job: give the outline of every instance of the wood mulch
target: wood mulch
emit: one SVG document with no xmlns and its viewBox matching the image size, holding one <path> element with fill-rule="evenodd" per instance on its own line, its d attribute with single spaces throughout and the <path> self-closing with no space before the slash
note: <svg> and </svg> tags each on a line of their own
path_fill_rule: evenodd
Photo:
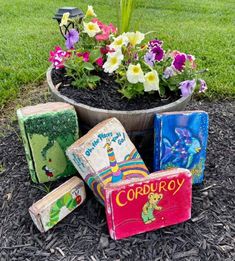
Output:
<svg viewBox="0 0 235 261">
<path fill-rule="evenodd" d="M 181 224 L 142 234 L 118 241 L 114 241 L 109 237 L 105 217 L 104 209 L 90 193 L 85 203 L 47 233 L 41 235 L 34 225 L 28 213 L 28 208 L 36 201 L 46 194 L 46 186 L 32 184 L 29 177 L 28 169 L 22 144 L 20 139 L 18 126 L 15 120 L 6 131 L 6 125 L 0 124 L 0 130 L 5 134 L 0 136 L 0 260 L 41 260 L 87 260 L 91 261 L 102 260 L 225 260 L 235 260 L 235 212 L 234 149 L 234 126 L 232 102 L 228 101 L 218 101 L 210 103 L 205 101 L 197 102 L 193 101 L 187 109 L 202 109 L 209 112 L 210 120 L 209 141 L 204 184 L 193 188 L 193 197 L 192 216 L 191 220 Z M 50 190 L 64 181 L 59 181 L 50 185 Z M 39 98 L 44 102 L 44 97 Z"/>
</svg>

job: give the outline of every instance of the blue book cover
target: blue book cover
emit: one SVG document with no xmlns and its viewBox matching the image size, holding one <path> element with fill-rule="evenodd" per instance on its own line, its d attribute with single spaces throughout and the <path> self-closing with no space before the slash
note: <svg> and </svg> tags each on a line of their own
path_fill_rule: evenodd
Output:
<svg viewBox="0 0 235 261">
<path fill-rule="evenodd" d="M 191 171 L 193 179 L 193 184 L 197 184 L 203 181 L 206 156 L 206 151 L 208 135 L 208 114 L 203 111 L 185 111 L 181 112 L 169 112 L 156 114 L 154 124 L 154 171 L 168 169 L 177 167 L 189 169 Z"/>
</svg>

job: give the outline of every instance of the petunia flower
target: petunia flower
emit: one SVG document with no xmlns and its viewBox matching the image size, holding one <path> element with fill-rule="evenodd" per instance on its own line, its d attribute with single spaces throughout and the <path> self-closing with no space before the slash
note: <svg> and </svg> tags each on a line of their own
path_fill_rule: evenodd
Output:
<svg viewBox="0 0 235 261">
<path fill-rule="evenodd" d="M 128 39 L 129 43 L 134 47 L 138 44 L 139 44 L 144 40 L 145 36 L 146 35 L 138 31 L 134 32 L 129 32 L 125 33 L 125 35 Z"/>
<path fill-rule="evenodd" d="M 145 81 L 144 76 L 144 74 L 139 63 L 137 65 L 129 64 L 128 69 L 126 73 L 127 79 L 129 82 L 134 84 L 139 82 L 143 82 Z"/>
<path fill-rule="evenodd" d="M 111 23 L 108 25 L 107 25 L 103 23 L 99 20 L 97 18 L 93 18 L 91 21 L 94 23 L 97 23 L 99 27 L 101 30 L 101 34 L 97 34 L 95 37 L 97 41 L 104 41 L 109 39 L 110 34 L 115 33 L 117 32 L 117 28 Z"/>
<path fill-rule="evenodd" d="M 92 23 L 94 22 L 85 23 L 84 21 L 83 25 L 84 23 L 84 32 L 88 34 L 90 36 L 88 37 L 93 37 L 98 33 L 101 31 L 100 28 L 97 23 Z"/>
<path fill-rule="evenodd" d="M 111 52 L 107 54 L 107 61 L 105 62 L 103 66 L 104 72 L 108 73 L 112 73 L 119 68 L 120 65 L 124 57 L 121 51 L 122 50 L 118 50 L 115 52 Z"/>
<path fill-rule="evenodd" d="M 96 64 L 100 67 L 104 66 L 103 65 L 103 58 L 101 57 L 96 60 Z"/>
<path fill-rule="evenodd" d="M 159 45 L 155 46 L 155 47 L 151 49 L 151 51 L 154 55 L 155 57 L 155 61 L 158 61 L 159 62 L 163 60 L 164 56 L 164 51 L 161 46 L 157 46 Z"/>
<path fill-rule="evenodd" d="M 181 91 L 181 95 L 184 97 L 191 95 L 196 85 L 196 83 L 195 79 L 191 80 L 187 80 L 180 83 L 178 84 L 180 85 L 179 88 Z"/>
<path fill-rule="evenodd" d="M 67 49 L 71 49 L 74 48 L 74 44 L 78 42 L 79 40 L 79 33 L 75 30 L 77 29 L 70 29 L 68 33 L 66 35 L 66 44 L 65 42 Z"/>
<path fill-rule="evenodd" d="M 147 52 L 144 57 L 145 62 L 152 67 L 154 66 L 155 62 L 155 54 L 151 52 Z"/>
<path fill-rule="evenodd" d="M 88 8 L 86 12 L 85 18 L 88 17 L 96 17 L 96 15 L 94 11 L 93 6 L 89 5 L 88 4 Z"/>
<path fill-rule="evenodd" d="M 115 52 L 115 50 L 113 49 L 109 49 L 111 48 L 107 45 L 108 46 L 102 47 L 100 49 L 101 54 L 105 55 L 106 54 L 110 52 Z"/>
<path fill-rule="evenodd" d="M 83 53 L 77 53 L 76 55 L 79 57 L 83 57 L 83 61 L 86 62 L 90 61 L 89 60 L 90 53 L 89 52 L 85 52 Z"/>
<path fill-rule="evenodd" d="M 179 54 L 181 54 L 181 52 L 177 50 L 175 50 L 171 52 L 170 51 L 169 56 L 173 59 Z"/>
<path fill-rule="evenodd" d="M 70 14 L 71 13 L 68 12 L 64 13 L 61 20 L 60 27 L 64 26 L 65 25 L 66 26 L 67 25 Z"/>
<path fill-rule="evenodd" d="M 173 76 L 175 75 L 175 73 L 174 69 L 170 66 L 168 67 L 167 67 L 163 73 L 163 78 L 168 79 Z"/>
<path fill-rule="evenodd" d="M 144 79 L 145 77 L 144 86 L 144 91 L 147 92 L 155 90 L 155 91 L 159 91 L 159 78 L 158 74 L 156 70 L 152 70 L 154 71 L 151 71 L 146 74 L 145 73 Z"/>
<path fill-rule="evenodd" d="M 70 55 L 71 54 L 67 52 L 62 50 L 63 49 L 59 46 L 56 46 L 55 49 L 55 51 L 50 51 L 50 55 L 49 60 L 54 65 L 55 69 L 65 68 L 64 67 L 64 62 Z"/>
<path fill-rule="evenodd" d="M 187 56 L 187 60 L 188 60 L 190 64 L 192 69 L 195 69 L 196 68 L 195 57 L 192 55 L 188 54 Z"/>
<path fill-rule="evenodd" d="M 116 39 L 115 37 L 114 40 L 109 46 L 111 49 L 115 49 L 116 50 L 120 48 L 122 48 L 122 46 L 127 46 L 128 42 L 129 42 L 127 36 L 125 34 L 121 34 L 123 35 L 119 35 Z"/>
<path fill-rule="evenodd" d="M 156 39 L 154 39 L 148 42 L 150 43 L 148 44 L 150 48 L 152 48 L 156 46 L 162 46 L 163 45 L 163 41 Z"/>
<path fill-rule="evenodd" d="M 199 93 L 204 93 L 207 89 L 208 88 L 206 83 L 203 79 L 199 79 L 200 84 Z"/>
<path fill-rule="evenodd" d="M 184 67 L 185 67 L 186 59 L 187 58 L 185 54 L 183 53 L 179 54 L 177 54 L 174 59 L 172 65 L 176 70 L 180 72 L 183 71 Z"/>
</svg>

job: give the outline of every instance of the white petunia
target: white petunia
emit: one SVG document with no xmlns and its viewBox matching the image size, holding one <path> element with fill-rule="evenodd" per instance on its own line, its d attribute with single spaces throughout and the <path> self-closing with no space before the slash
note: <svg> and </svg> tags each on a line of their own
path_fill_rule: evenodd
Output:
<svg viewBox="0 0 235 261">
<path fill-rule="evenodd" d="M 158 74 L 156 70 L 152 70 L 154 71 L 148 72 L 149 73 L 145 74 L 144 79 L 145 77 L 144 86 L 144 91 L 148 92 L 151 91 L 156 90 L 154 91 L 159 91 L 159 78 Z"/>
<path fill-rule="evenodd" d="M 94 11 L 93 6 L 89 5 L 88 6 L 88 7 L 85 17 L 96 17 L 96 15 Z"/>
<path fill-rule="evenodd" d="M 108 53 L 107 57 L 108 56 L 107 60 L 104 64 L 103 66 L 104 70 L 104 72 L 108 73 L 112 73 L 119 68 L 120 65 L 124 57 L 121 51 L 119 49 L 118 51 L 109 53 Z"/>
<path fill-rule="evenodd" d="M 61 20 L 60 27 L 64 26 L 65 25 L 66 26 L 67 25 L 70 14 L 71 13 L 68 12 L 64 13 Z"/>
<path fill-rule="evenodd" d="M 121 34 L 123 35 L 119 35 L 116 39 L 115 37 L 114 41 L 108 46 L 112 49 L 116 49 L 114 50 L 121 48 L 123 46 L 127 46 L 128 42 L 128 39 L 126 35 L 125 34 Z"/>
<path fill-rule="evenodd" d="M 124 34 L 127 36 L 127 37 L 131 45 L 134 47 L 138 44 L 140 44 L 145 37 L 145 34 L 142 33 L 138 31 L 134 32 L 128 32 Z"/>
<path fill-rule="evenodd" d="M 145 81 L 144 76 L 144 74 L 139 63 L 136 65 L 130 64 L 128 67 L 127 74 L 126 72 L 127 78 L 127 79 L 129 82 L 134 84 L 138 82 L 143 82 Z"/>
<path fill-rule="evenodd" d="M 94 22 L 85 23 L 84 21 L 83 25 L 84 23 L 84 32 L 88 34 L 90 37 L 94 37 L 95 35 L 101 31 L 97 23 L 92 23 Z"/>
</svg>

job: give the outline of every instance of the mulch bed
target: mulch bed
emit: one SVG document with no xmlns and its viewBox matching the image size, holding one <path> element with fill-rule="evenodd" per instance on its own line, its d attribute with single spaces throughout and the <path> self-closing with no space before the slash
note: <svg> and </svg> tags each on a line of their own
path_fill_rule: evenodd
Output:
<svg viewBox="0 0 235 261">
<path fill-rule="evenodd" d="M 100 73 L 101 81 L 93 91 L 88 88 L 75 88 L 71 86 L 72 79 L 64 75 L 65 71 L 52 69 L 52 80 L 54 85 L 60 84 L 59 89 L 60 93 L 65 96 L 77 102 L 94 107 L 103 109 L 116 110 L 135 110 L 148 109 L 156 107 L 165 105 L 175 101 L 180 98 L 180 90 L 178 93 L 172 92 L 168 89 L 166 92 L 164 97 L 160 98 L 158 92 L 154 92 L 154 94 L 145 93 L 145 94 L 139 97 L 129 100 L 121 95 L 118 91 L 120 87 L 115 81 L 113 76 L 109 76 L 105 73 Z"/>
<path fill-rule="evenodd" d="M 104 209 L 90 193 L 86 202 L 47 233 L 41 234 L 33 224 L 27 209 L 36 201 L 47 193 L 42 190 L 43 186 L 37 186 L 30 182 L 24 151 L 19 135 L 17 123 L 13 123 L 13 128 L 8 130 L 6 136 L 0 138 L 0 254 L 0 260 L 87 260 L 91 261 L 102 260 L 225 260 L 235 260 L 235 222 L 234 161 L 233 157 L 234 153 L 234 127 L 232 103 L 228 101 L 220 102 L 197 102 L 193 101 L 188 109 L 202 109 L 208 111 L 210 116 L 209 142 L 204 184 L 193 188 L 193 196 L 192 219 L 184 223 L 131 237 L 120 241 L 114 241 L 109 237 L 106 223 Z M 52 184 L 51 189 L 59 185 L 62 181 Z M 0 126 L 3 130 L 6 126 Z"/>
</svg>

